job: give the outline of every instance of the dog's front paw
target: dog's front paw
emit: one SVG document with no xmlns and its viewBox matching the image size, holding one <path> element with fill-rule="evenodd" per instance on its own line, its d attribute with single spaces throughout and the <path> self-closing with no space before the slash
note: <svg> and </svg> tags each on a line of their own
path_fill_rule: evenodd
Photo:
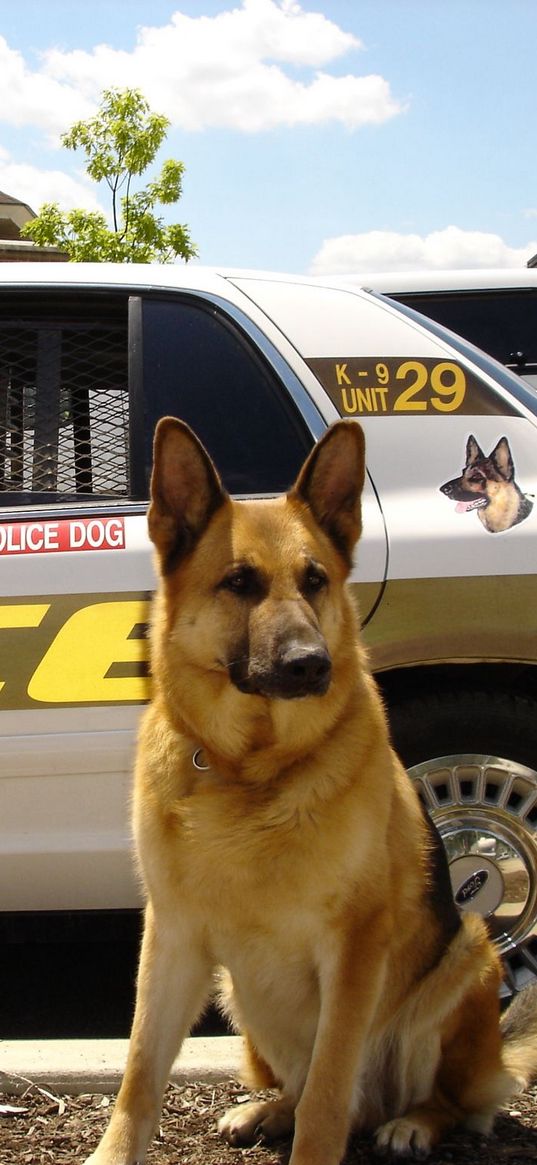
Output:
<svg viewBox="0 0 537 1165">
<path fill-rule="evenodd" d="M 430 1128 L 417 1117 L 404 1116 L 390 1121 L 379 1128 L 376 1133 L 376 1149 L 381 1152 L 387 1152 L 404 1157 L 423 1158 L 427 1156 L 431 1149 L 433 1140 Z"/>
<path fill-rule="evenodd" d="M 232 1146 L 250 1145 L 261 1137 L 267 1140 L 274 1140 L 286 1137 L 292 1133 L 294 1121 L 294 1112 L 292 1104 L 283 1098 L 275 1101 L 258 1101 L 235 1106 L 226 1112 L 218 1124 L 219 1131 Z"/>
</svg>

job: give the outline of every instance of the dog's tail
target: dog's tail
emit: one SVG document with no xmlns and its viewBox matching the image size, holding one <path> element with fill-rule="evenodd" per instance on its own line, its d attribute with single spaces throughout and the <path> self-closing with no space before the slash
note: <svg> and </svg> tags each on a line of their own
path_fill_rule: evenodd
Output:
<svg viewBox="0 0 537 1165">
<path fill-rule="evenodd" d="M 517 1090 L 522 1091 L 537 1077 L 537 983 L 534 983 L 519 993 L 501 1017 L 501 1028 L 503 1040 L 503 1065 L 516 1083 Z"/>
</svg>

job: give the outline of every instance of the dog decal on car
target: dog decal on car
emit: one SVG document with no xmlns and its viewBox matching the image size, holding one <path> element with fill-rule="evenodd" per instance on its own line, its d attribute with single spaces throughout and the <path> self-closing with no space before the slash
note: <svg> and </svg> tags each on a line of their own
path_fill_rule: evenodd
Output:
<svg viewBox="0 0 537 1165">
<path fill-rule="evenodd" d="M 457 502 L 457 512 L 476 510 L 480 521 L 486 530 L 491 533 L 503 532 L 525 520 L 533 510 L 533 501 L 530 495 L 524 493 L 516 483 L 514 463 L 508 440 L 504 435 L 488 456 L 485 455 L 474 436 L 470 434 L 466 447 L 466 463 L 460 476 L 452 479 L 440 486 L 440 490 L 450 499 Z"/>
</svg>

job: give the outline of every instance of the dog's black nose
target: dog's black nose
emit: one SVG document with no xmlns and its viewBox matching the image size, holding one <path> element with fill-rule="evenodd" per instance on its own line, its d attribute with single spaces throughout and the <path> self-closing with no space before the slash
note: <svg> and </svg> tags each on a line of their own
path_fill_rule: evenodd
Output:
<svg viewBox="0 0 537 1165">
<path fill-rule="evenodd" d="M 318 647 L 309 650 L 300 645 L 290 646 L 282 653 L 276 668 L 278 686 L 281 694 L 290 697 L 311 694 L 324 694 L 328 688 L 331 672 L 331 659 L 326 649 Z"/>
</svg>

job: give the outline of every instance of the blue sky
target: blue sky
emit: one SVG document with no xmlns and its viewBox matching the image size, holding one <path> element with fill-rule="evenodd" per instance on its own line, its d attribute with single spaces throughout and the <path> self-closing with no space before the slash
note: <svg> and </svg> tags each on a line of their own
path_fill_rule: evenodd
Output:
<svg viewBox="0 0 537 1165">
<path fill-rule="evenodd" d="M 141 88 L 153 107 L 173 122 L 160 157 L 180 157 L 186 165 L 183 199 L 166 217 L 188 223 L 202 263 L 319 273 L 422 267 L 518 266 L 537 250 L 537 181 L 535 56 L 537 41 L 537 0 L 251 0 L 94 0 L 89 4 L 67 0 L 0 2 L 0 188 L 38 208 L 43 201 L 108 208 L 107 195 L 84 177 L 82 158 L 62 148 L 58 137 L 73 121 L 94 111 L 103 87 L 131 85 Z"/>
</svg>

